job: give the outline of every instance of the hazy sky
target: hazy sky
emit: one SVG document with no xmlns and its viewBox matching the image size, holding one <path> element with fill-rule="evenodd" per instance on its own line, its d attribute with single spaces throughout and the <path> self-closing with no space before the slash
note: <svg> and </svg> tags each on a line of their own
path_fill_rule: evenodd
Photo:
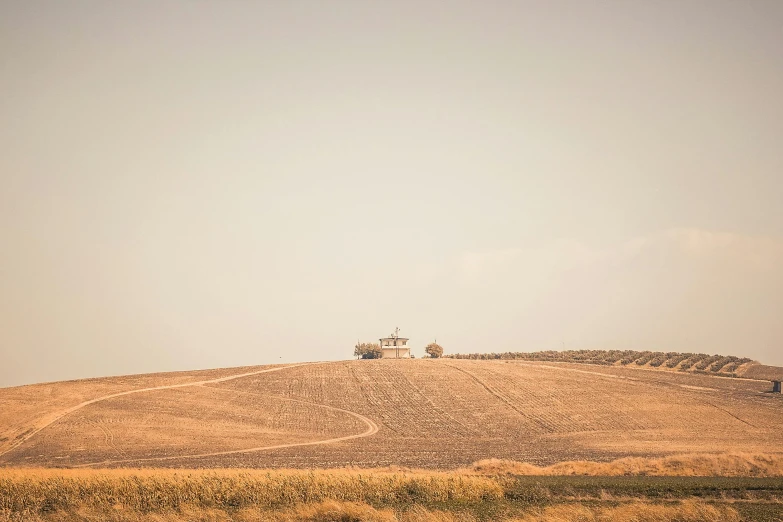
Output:
<svg viewBox="0 0 783 522">
<path fill-rule="evenodd" d="M 367 1 L 7 1 L 0 2 L 0 386 L 92 376 L 351 357 L 355 340 L 374 340 L 399 326 L 419 356 L 434 337 L 450 352 L 599 348 L 702 352 L 740 355 L 783 366 L 783 5 L 782 1 Z"/>
</svg>

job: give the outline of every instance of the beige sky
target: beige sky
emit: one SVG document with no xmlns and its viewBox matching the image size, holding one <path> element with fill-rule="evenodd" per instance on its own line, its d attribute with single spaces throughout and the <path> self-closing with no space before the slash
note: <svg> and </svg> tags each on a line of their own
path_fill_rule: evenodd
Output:
<svg viewBox="0 0 783 522">
<path fill-rule="evenodd" d="M 451 352 L 600 348 L 726 353 L 783 364 L 783 1 L 552 2 L 207 1 L 69 2 L 20 0 L 0 2 L 0 386 L 90 376 L 349 357 L 356 339 L 373 340 L 400 326 L 418 354 L 434 337 Z"/>
</svg>

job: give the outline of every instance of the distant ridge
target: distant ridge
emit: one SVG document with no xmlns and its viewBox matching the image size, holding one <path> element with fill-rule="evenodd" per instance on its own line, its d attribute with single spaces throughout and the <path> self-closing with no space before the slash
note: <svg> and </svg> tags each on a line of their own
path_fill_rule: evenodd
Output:
<svg viewBox="0 0 783 522">
<path fill-rule="evenodd" d="M 783 381 L 783 367 L 765 365 L 761 364 L 753 364 L 744 368 L 740 376 L 744 378 L 775 381 Z"/>
<path fill-rule="evenodd" d="M 479 353 L 446 355 L 453 359 L 489 360 L 519 360 L 592 364 L 608 366 L 621 366 L 662 369 L 734 377 L 744 377 L 762 380 L 769 380 L 764 376 L 758 375 L 750 369 L 760 365 L 767 369 L 763 375 L 773 373 L 783 375 L 783 368 L 764 366 L 748 358 L 743 358 L 715 354 L 643 351 L 625 350 L 572 350 L 560 351 L 548 350 L 550 351 L 527 352 Z M 772 372 L 768 369 L 773 369 L 778 372 Z"/>
</svg>

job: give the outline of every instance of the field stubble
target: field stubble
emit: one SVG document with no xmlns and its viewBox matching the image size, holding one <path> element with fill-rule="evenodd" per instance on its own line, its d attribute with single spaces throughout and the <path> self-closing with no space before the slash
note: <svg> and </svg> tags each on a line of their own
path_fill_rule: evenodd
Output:
<svg viewBox="0 0 783 522">
<path fill-rule="evenodd" d="M 210 374 L 148 376 L 65 383 L 0 389 L 2 432 L 7 434 L 4 448 L 75 399 L 89 399 L 89 385 L 97 396 L 110 390 L 138 390 L 84 406 L 48 425 L 0 457 L 0 465 L 30 467 L 115 466 L 242 468 L 321 468 L 398 466 L 416 468 L 453 469 L 484 459 L 496 458 L 544 465 L 573 460 L 609 461 L 623 456 L 652 457 L 708 451 L 719 453 L 773 453 L 783 446 L 783 398 L 767 393 L 767 382 L 618 367 L 520 361 L 421 360 L 409 361 L 380 360 L 322 363 L 266 370 L 262 367 L 215 371 Z M 202 383 L 175 388 L 140 391 L 140 387 L 172 383 Z"/>
<path fill-rule="evenodd" d="M 386 470 L 335 470 L 313 471 L 283 470 L 13 470 L 0 471 L 0 520 L 51 521 L 90 520 L 125 522 L 140 520 L 236 520 L 399 521 L 404 522 L 498 520 L 535 521 L 542 520 L 585 521 L 637 520 L 641 521 L 760 520 L 764 513 L 783 516 L 783 478 L 647 477 L 482 475 L 472 471 L 441 472 Z"/>
</svg>

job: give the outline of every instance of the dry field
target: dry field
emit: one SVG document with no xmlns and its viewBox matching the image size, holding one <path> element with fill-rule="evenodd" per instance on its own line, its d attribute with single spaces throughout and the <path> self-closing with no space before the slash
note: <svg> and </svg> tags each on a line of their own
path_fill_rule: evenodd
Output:
<svg viewBox="0 0 783 522">
<path fill-rule="evenodd" d="M 364 360 L 94 379 L 0 389 L 0 466 L 13 467 L 331 468 L 396 466 L 451 470 L 484 459 L 505 459 L 543 465 L 570 460 L 606 461 L 628 456 L 651 457 L 697 452 L 775 454 L 783 449 L 783 396 L 769 393 L 770 382 L 612 366 L 519 361 L 430 360 Z"/>
</svg>

